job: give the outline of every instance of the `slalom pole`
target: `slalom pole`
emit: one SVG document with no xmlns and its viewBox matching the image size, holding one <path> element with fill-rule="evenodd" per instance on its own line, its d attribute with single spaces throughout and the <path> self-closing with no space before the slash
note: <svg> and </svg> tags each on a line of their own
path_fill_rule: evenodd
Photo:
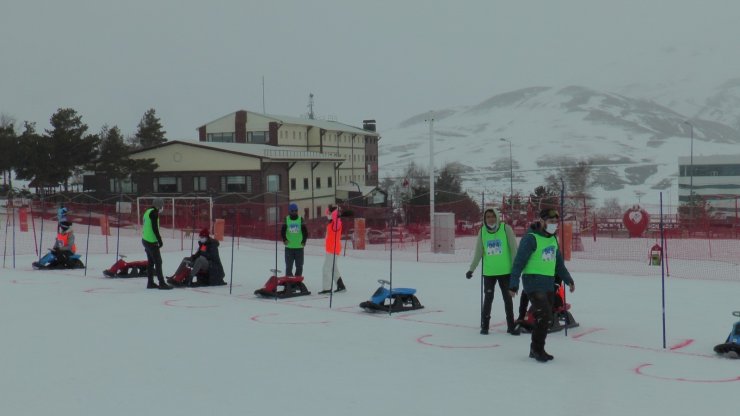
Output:
<svg viewBox="0 0 740 416">
<path fill-rule="evenodd" d="M 34 246 L 37 257 L 39 253 L 36 239 L 35 220 L 33 214 L 33 204 L 29 204 L 30 210 L 30 214 L 32 227 L 34 239 Z"/>
<path fill-rule="evenodd" d="M 232 219 L 233 224 L 232 225 L 232 243 L 231 256 L 230 277 L 230 283 L 229 294 L 232 294 L 233 283 L 234 253 L 234 241 L 235 237 L 236 221 L 236 217 L 235 215 Z"/>
<path fill-rule="evenodd" d="M 660 192 L 660 220 L 659 224 L 660 228 L 661 244 L 661 284 L 662 306 L 662 332 L 663 348 L 666 349 L 666 330 L 665 307 L 665 263 L 663 257 L 663 248 L 665 244 L 664 230 L 663 215 L 663 203 L 662 192 Z"/>
<path fill-rule="evenodd" d="M 564 243 L 564 231 L 563 229 L 565 212 L 564 211 L 565 187 L 563 178 L 561 177 L 560 211 L 560 222 L 559 226 L 560 236 L 560 241 Z M 564 330 L 564 336 L 568 336 L 567 332 L 570 321 L 566 309 L 566 313 L 565 318 L 566 324 Z M 566 308 L 566 299 L 567 297 L 565 288 L 563 286 L 563 308 Z M 561 279 L 561 285 L 564 285 L 565 283 L 563 279 Z"/>
<path fill-rule="evenodd" d="M 7 252 L 7 245 L 8 229 L 10 221 L 10 217 L 6 217 L 5 232 L 4 240 L 3 261 L 3 268 L 5 268 Z M 6 215 L 7 213 L 7 206 L 6 204 Z"/>
<path fill-rule="evenodd" d="M 481 329 L 483 325 L 483 314 L 484 292 L 484 266 L 485 256 L 481 255 L 481 263 L 480 286 L 480 311 Z M 484 214 L 485 212 L 485 202 L 484 193 L 483 191 L 481 201 L 481 209 L 482 211 L 481 216 L 483 219 L 483 223 L 481 229 L 479 230 L 478 241 L 476 244 L 482 244 L 482 235 L 483 227 L 486 227 Z"/>
<path fill-rule="evenodd" d="M 42 206 L 41 211 L 41 220 L 40 235 L 38 244 L 39 246 L 38 252 L 39 258 L 39 261 L 43 255 L 42 246 L 43 242 L 44 218 L 45 209 L 44 192 L 43 188 L 42 186 L 41 202 Z"/>
<path fill-rule="evenodd" d="M 191 239 L 191 251 L 190 249 L 191 254 L 193 253 L 194 249 L 194 232 L 195 234 L 197 228 L 196 223 L 196 215 L 195 217 L 196 209 L 195 204 L 192 204 L 191 207 L 192 226 Z M 196 202 L 197 204 L 197 199 Z"/>
<path fill-rule="evenodd" d="M 12 231 L 13 239 L 12 237 L 13 245 L 13 269 L 17 268 L 16 267 L 16 246 L 15 217 L 15 207 L 13 204 L 12 209 Z"/>
<path fill-rule="evenodd" d="M 86 246 L 85 261 L 84 272 L 83 276 L 86 276 L 86 274 L 88 266 L 89 244 L 90 239 L 91 217 L 91 209 L 88 205 L 88 218 L 87 237 Z"/>
<path fill-rule="evenodd" d="M 277 281 L 279 272 L 278 269 L 278 239 L 279 235 L 278 226 L 278 193 L 276 190 L 275 195 L 274 207 L 275 209 L 275 216 L 274 220 L 275 224 L 275 266 L 274 271 L 277 284 Z M 275 290 L 275 296 L 274 298 L 276 302 L 278 299 L 277 294 L 277 290 Z M 277 285 L 276 288 L 277 289 Z"/>
<path fill-rule="evenodd" d="M 114 263 L 118 261 L 119 257 L 120 236 L 121 220 L 122 197 L 122 192 L 119 192 L 119 200 L 117 208 L 117 230 L 116 251 L 116 255 L 114 259 Z"/>
<path fill-rule="evenodd" d="M 395 219 L 393 213 L 393 202 L 391 198 L 391 218 L 390 225 L 391 223 L 390 238 L 390 263 L 389 286 L 389 292 L 390 296 L 389 303 L 389 316 L 392 315 L 393 297 L 392 298 L 393 280 L 392 270 L 393 260 L 393 230 L 395 223 Z"/>
</svg>

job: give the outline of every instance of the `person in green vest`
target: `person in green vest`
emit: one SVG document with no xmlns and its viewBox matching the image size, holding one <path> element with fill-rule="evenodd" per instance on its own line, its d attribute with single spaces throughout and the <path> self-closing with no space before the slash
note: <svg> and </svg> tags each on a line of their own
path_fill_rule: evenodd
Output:
<svg viewBox="0 0 740 416">
<path fill-rule="evenodd" d="M 484 213 L 484 222 L 479 231 L 473 259 L 466 274 L 466 278 L 470 279 L 482 259 L 482 267 L 484 298 L 481 313 L 481 334 L 488 334 L 491 317 L 491 311 L 496 283 L 498 283 L 504 302 L 507 327 L 507 333 L 514 335 L 520 335 L 520 329 L 515 325 L 512 300 L 509 291 L 511 267 L 517 248 L 516 237 L 511 227 L 507 224 L 500 222 L 499 217 L 494 209 L 486 209 Z"/>
<path fill-rule="evenodd" d="M 559 277 L 568 285 L 571 293 L 575 290 L 575 283 L 566 267 L 558 245 L 557 236 L 559 217 L 557 210 L 548 208 L 541 211 L 539 221 L 531 225 L 526 235 L 522 237 L 512 266 L 510 288 L 511 296 L 515 297 L 519 289 L 520 277 L 533 309 L 535 320 L 535 326 L 532 332 L 529 357 L 541 362 L 546 362 L 555 358 L 544 350 L 548 327 L 552 325 L 553 315 L 552 310 L 554 298 L 555 276 Z"/>
<path fill-rule="evenodd" d="M 142 237 L 142 243 L 144 247 L 148 261 L 147 270 L 148 281 L 147 286 L 148 289 L 163 289 L 161 290 L 173 289 L 165 281 L 162 270 L 162 261 L 160 249 L 163 245 L 163 241 L 159 229 L 159 213 L 165 204 L 162 198 L 155 198 L 152 203 L 152 207 L 148 208 L 143 214 Z M 154 283 L 153 278 L 155 270 L 158 278 L 159 285 Z"/>
<path fill-rule="evenodd" d="M 285 254 L 286 276 L 302 276 L 304 260 L 304 249 L 308 236 L 307 228 L 304 223 L 303 218 L 298 215 L 298 206 L 294 203 L 289 203 L 289 215 L 285 217 L 285 221 L 281 229 L 281 234 L 285 247 Z M 293 266 L 295 263 L 295 275 L 293 272 Z"/>
</svg>

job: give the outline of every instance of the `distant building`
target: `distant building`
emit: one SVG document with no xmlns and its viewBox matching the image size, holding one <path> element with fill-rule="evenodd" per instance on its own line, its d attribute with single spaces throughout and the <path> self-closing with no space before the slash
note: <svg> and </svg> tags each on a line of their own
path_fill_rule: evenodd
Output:
<svg viewBox="0 0 740 416">
<path fill-rule="evenodd" d="M 321 217 L 326 207 L 335 203 L 335 170 L 345 160 L 334 155 L 259 144 L 221 143 L 208 143 L 181 141 L 169 141 L 153 147 L 136 151 L 131 154 L 132 159 L 154 159 L 158 166 L 154 173 L 139 176 L 132 181 L 123 182 L 122 192 L 142 195 L 173 196 L 216 196 L 220 202 L 228 203 L 248 201 L 268 205 L 273 203 L 276 192 L 285 206 L 288 201 L 297 203 L 300 211 L 306 219 Z M 118 185 L 115 180 L 99 175 L 86 178 L 86 186 L 90 189 L 106 190 L 109 194 L 115 194 Z M 270 213 L 266 213 L 265 218 L 275 218 Z"/>
<path fill-rule="evenodd" d="M 375 120 L 364 120 L 362 128 L 347 125 L 339 122 L 255 113 L 250 111 L 240 110 L 208 123 L 198 128 L 200 142 L 215 143 L 260 144 L 336 156 L 341 158 L 344 162 L 337 168 L 336 185 L 349 185 L 354 182 L 364 186 L 378 186 L 378 143 L 380 136 L 376 131 Z"/>
<path fill-rule="evenodd" d="M 714 214 L 735 216 L 737 212 L 737 200 L 740 196 L 740 155 L 715 155 L 711 156 L 678 157 L 679 169 L 678 194 L 680 204 L 685 204 L 689 201 L 689 197 L 692 186 L 694 194 L 708 202 L 713 209 Z"/>
</svg>

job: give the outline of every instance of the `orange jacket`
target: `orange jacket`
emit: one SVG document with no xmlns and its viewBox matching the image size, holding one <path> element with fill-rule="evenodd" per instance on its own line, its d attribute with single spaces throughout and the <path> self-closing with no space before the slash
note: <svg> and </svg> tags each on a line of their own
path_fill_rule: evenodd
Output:
<svg viewBox="0 0 740 416">
<path fill-rule="evenodd" d="M 341 244 L 342 230 L 343 228 L 341 220 L 335 216 L 333 220 L 327 225 L 327 229 L 325 241 L 325 248 L 327 253 L 332 254 L 341 254 Z"/>
<path fill-rule="evenodd" d="M 55 246 L 61 249 L 64 249 L 69 246 L 70 242 L 70 233 L 58 233 L 56 239 L 57 240 Z M 68 248 L 72 253 L 76 253 L 76 245 L 74 242 L 74 237 L 71 237 L 71 247 Z"/>
</svg>

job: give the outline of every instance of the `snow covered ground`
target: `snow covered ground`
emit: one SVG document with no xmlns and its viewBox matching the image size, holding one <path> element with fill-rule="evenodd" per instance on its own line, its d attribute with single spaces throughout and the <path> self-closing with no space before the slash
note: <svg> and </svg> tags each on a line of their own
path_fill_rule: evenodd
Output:
<svg viewBox="0 0 740 416">
<path fill-rule="evenodd" d="M 469 260 L 436 263 L 393 260 L 392 271 L 395 286 L 416 288 L 425 310 L 402 314 L 367 314 L 357 306 L 377 288 L 377 278 L 389 278 L 390 264 L 387 255 L 356 252 L 339 260 L 349 290 L 330 299 L 316 295 L 279 301 L 258 299 L 252 293 L 262 286 L 275 262 L 274 245 L 243 240 L 233 255 L 233 294 L 225 287 L 163 291 L 145 289 L 145 279 L 106 279 L 101 272 L 114 262 L 114 254 L 91 254 L 88 271 L 32 271 L 33 255 L 21 255 L 0 270 L 0 392 L 1 415 L 375 415 L 382 414 L 437 415 L 455 414 L 654 415 L 736 414 L 740 376 L 740 361 L 716 357 L 711 348 L 725 339 L 735 318 L 730 313 L 739 309 L 740 281 L 670 279 L 666 283 L 667 349 L 662 347 L 660 269 L 652 276 L 612 275 L 610 262 L 603 262 L 603 273 L 574 273 L 578 290 L 568 298 L 580 327 L 548 336 L 547 350 L 557 358 L 545 365 L 528 358 L 529 335 L 516 337 L 506 334 L 500 292 L 493 302 L 495 329 L 489 336 L 479 335 L 480 278 L 464 279 Z M 320 291 L 322 256 L 310 249 L 305 263 L 306 284 L 313 293 Z M 187 251 L 164 252 L 165 272 L 171 274 Z M 232 249 L 227 239 L 220 250 L 227 273 L 231 269 Z M 130 260 L 144 258 L 143 252 L 128 252 Z M 277 264 L 283 268 L 281 248 Z"/>
</svg>

